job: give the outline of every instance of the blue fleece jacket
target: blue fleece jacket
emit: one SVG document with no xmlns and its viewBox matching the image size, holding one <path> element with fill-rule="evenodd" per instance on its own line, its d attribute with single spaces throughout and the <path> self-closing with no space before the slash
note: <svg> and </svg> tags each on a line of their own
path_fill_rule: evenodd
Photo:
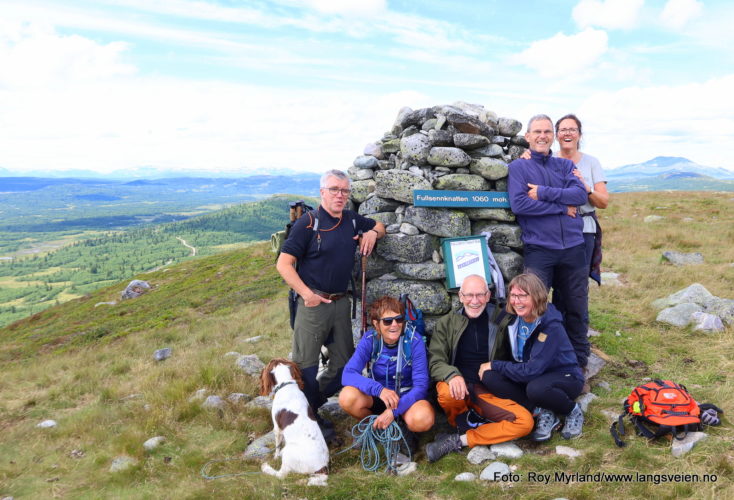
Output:
<svg viewBox="0 0 734 500">
<path fill-rule="evenodd" d="M 521 360 L 509 361 L 495 360 L 491 362 L 491 369 L 498 372 L 515 382 L 527 383 L 546 373 L 555 372 L 567 372 L 581 380 L 585 379 L 564 327 L 562 316 L 552 304 L 548 304 L 548 309 L 525 343 Z M 509 340 L 513 351 L 516 344 L 518 322 L 516 318 L 507 328 Z"/>
<path fill-rule="evenodd" d="M 364 393 L 377 399 L 384 387 L 395 391 L 395 376 L 396 372 L 398 347 L 390 348 L 384 346 L 372 368 L 373 378 L 366 377 L 361 374 L 372 357 L 373 338 L 377 333 L 373 330 L 368 330 L 358 344 L 353 355 L 344 367 L 342 378 L 342 385 L 355 387 Z M 426 348 L 422 337 L 416 333 L 413 337 L 411 345 L 411 364 L 407 365 L 403 360 L 401 383 L 401 389 L 411 388 L 400 395 L 398 406 L 393 412 L 395 417 L 402 415 L 416 402 L 427 398 L 429 383 L 429 377 Z"/>
<path fill-rule="evenodd" d="M 573 247 L 584 243 L 583 234 L 583 219 L 580 215 L 575 217 L 567 215 L 567 206 L 580 206 L 588 201 L 588 195 L 581 181 L 573 174 L 574 164 L 569 160 L 531 151 L 531 159 L 518 159 L 509 164 L 508 191 L 511 208 L 522 230 L 522 239 L 525 244 L 531 244 L 551 249 L 564 249 Z M 528 183 L 538 185 L 538 200 L 534 200 L 528 196 Z"/>
</svg>

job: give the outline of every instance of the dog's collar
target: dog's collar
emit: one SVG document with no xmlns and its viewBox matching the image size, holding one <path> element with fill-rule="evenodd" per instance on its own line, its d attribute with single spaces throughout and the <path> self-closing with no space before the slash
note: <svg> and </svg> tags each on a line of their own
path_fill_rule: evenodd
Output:
<svg viewBox="0 0 734 500">
<path fill-rule="evenodd" d="M 273 395 L 274 395 L 281 389 L 287 385 L 294 384 L 296 384 L 296 381 L 292 380 L 291 380 L 280 383 L 276 386 L 273 391 Z"/>
</svg>

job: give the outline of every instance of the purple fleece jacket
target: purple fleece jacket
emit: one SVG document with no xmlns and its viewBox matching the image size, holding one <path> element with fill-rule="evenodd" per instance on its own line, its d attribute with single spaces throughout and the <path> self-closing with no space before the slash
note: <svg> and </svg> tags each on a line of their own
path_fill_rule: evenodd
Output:
<svg viewBox="0 0 734 500">
<path fill-rule="evenodd" d="M 572 217 L 567 214 L 567 206 L 581 206 L 589 199 L 585 189 L 579 178 L 573 175 L 574 164 L 569 160 L 531 151 L 531 160 L 518 159 L 509 164 L 508 189 L 511 209 L 516 216 L 522 230 L 522 239 L 525 244 L 537 245 L 549 249 L 567 249 L 584 243 L 583 234 L 583 218 L 579 215 Z M 528 183 L 538 185 L 538 200 L 531 199 L 528 195 Z"/>
</svg>

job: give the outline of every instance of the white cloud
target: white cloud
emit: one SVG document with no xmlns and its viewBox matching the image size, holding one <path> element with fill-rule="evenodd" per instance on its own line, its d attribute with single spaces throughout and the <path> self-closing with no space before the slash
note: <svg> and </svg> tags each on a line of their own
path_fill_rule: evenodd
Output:
<svg viewBox="0 0 734 500">
<path fill-rule="evenodd" d="M 529 47 L 518 55 L 515 60 L 536 71 L 542 76 L 550 78 L 566 76 L 574 78 L 578 76 L 574 73 L 581 71 L 596 62 L 607 50 L 608 37 L 605 31 L 591 29 L 587 29 L 575 35 L 567 35 L 559 33 L 548 39 L 533 42 Z"/>
<path fill-rule="evenodd" d="M 639 14 L 645 0 L 581 0 L 574 8 L 572 12 L 572 17 L 579 27 L 584 28 L 595 26 L 607 29 L 628 29 L 636 27 L 639 21 Z"/>
<path fill-rule="evenodd" d="M 588 152 L 600 158 L 604 164 L 613 167 L 644 161 L 658 155 L 683 156 L 702 164 L 733 169 L 731 138 L 729 131 L 734 129 L 734 102 L 730 98 L 731 90 L 734 86 L 734 74 L 702 82 L 676 86 L 629 87 L 618 91 L 596 93 L 585 100 L 578 110 L 579 117 L 583 120 Z"/>
<path fill-rule="evenodd" d="M 352 16 L 369 15 L 374 15 L 383 12 L 387 9 L 386 0 L 300 0 L 299 3 L 304 4 L 320 12 L 331 14 L 336 14 Z"/>
<path fill-rule="evenodd" d="M 691 20 L 701 15 L 703 8 L 703 3 L 696 0 L 668 0 L 662 11 L 660 18 L 661 23 L 665 26 L 672 29 L 678 29 L 682 28 Z"/>
<path fill-rule="evenodd" d="M 99 44 L 89 39 L 77 35 L 63 36 L 58 35 L 48 26 L 37 24 L 19 23 L 15 24 L 5 23 L 0 28 L 0 87 L 46 86 L 51 83 L 57 84 L 108 78 L 133 74 L 135 67 L 124 62 L 123 57 L 128 45 L 122 42 Z"/>
</svg>

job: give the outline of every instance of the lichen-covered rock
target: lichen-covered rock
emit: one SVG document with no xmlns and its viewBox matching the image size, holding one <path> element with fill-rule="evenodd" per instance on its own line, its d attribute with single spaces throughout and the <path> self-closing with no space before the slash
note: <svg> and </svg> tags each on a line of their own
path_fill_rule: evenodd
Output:
<svg viewBox="0 0 734 500">
<path fill-rule="evenodd" d="M 715 315 L 702 312 L 694 312 L 691 316 L 691 320 L 694 330 L 698 330 L 710 332 L 718 332 L 724 330 L 722 319 Z"/>
<path fill-rule="evenodd" d="M 523 148 L 529 148 L 529 143 L 526 138 L 522 135 L 518 135 L 516 136 L 511 138 L 510 140 L 511 144 L 517 145 L 522 147 Z"/>
<path fill-rule="evenodd" d="M 509 154 L 511 160 L 513 161 L 519 158 L 526 151 L 527 147 L 519 146 L 521 145 L 512 144 L 507 148 L 508 156 Z"/>
<path fill-rule="evenodd" d="M 456 167 L 466 167 L 471 161 L 471 157 L 466 152 L 459 148 L 453 147 L 432 147 L 427 158 L 428 163 L 435 166 Z"/>
<path fill-rule="evenodd" d="M 685 253 L 674 251 L 665 251 L 662 255 L 662 261 L 679 266 L 695 264 L 701 264 L 704 262 L 704 258 L 702 254 L 698 252 L 690 253 Z"/>
<path fill-rule="evenodd" d="M 427 136 L 421 133 L 417 133 L 407 137 L 403 137 L 400 142 L 400 150 L 403 157 L 413 163 L 420 165 L 425 165 L 427 162 L 428 156 L 432 146 Z"/>
<path fill-rule="evenodd" d="M 445 266 L 442 264 L 438 264 L 429 259 L 428 261 L 419 263 L 397 263 L 395 266 L 395 272 L 400 276 L 407 279 L 414 279 L 432 281 L 440 280 L 445 278 Z"/>
<path fill-rule="evenodd" d="M 378 161 L 384 159 L 383 151 L 380 142 L 376 143 L 371 143 L 366 145 L 362 154 L 375 157 Z M 373 168 L 372 166 L 367 168 Z"/>
<path fill-rule="evenodd" d="M 666 298 L 654 300 L 651 305 L 657 309 L 661 309 L 683 303 L 694 303 L 705 307 L 715 299 L 716 297 L 712 294 L 702 285 L 698 283 L 693 283 L 693 284 L 672 294 Z"/>
<path fill-rule="evenodd" d="M 417 227 L 427 233 L 442 237 L 450 237 L 469 236 L 471 228 L 470 221 L 466 214 L 458 210 L 445 209 L 441 208 L 416 207 L 411 205 L 406 207 L 403 220 Z"/>
<path fill-rule="evenodd" d="M 496 208 L 469 208 L 464 210 L 470 220 L 492 220 L 502 222 L 515 222 L 516 218 L 510 209 Z"/>
<path fill-rule="evenodd" d="M 390 261 L 382 257 L 375 251 L 368 257 L 366 269 L 366 276 L 368 280 L 373 279 L 385 274 L 393 272 L 395 265 L 395 261 Z M 377 246 L 379 247 L 382 243 L 381 241 Z M 358 270 L 358 265 L 354 267 Z"/>
<path fill-rule="evenodd" d="M 471 173 L 482 176 L 484 178 L 492 181 L 504 178 L 508 176 L 508 165 L 503 161 L 495 158 L 484 157 L 472 160 L 469 167 Z"/>
<path fill-rule="evenodd" d="M 420 230 L 415 226 L 412 224 L 405 222 L 403 222 L 403 223 L 399 225 L 399 232 L 400 232 L 407 235 L 415 235 L 420 234 Z"/>
<path fill-rule="evenodd" d="M 480 134 L 489 137 L 494 136 L 494 130 L 490 126 L 471 116 L 463 112 L 447 112 L 446 117 L 447 121 L 458 131 L 462 133 L 473 134 Z"/>
<path fill-rule="evenodd" d="M 507 476 L 511 471 L 508 465 L 502 462 L 493 462 L 484 469 L 482 471 L 480 474 L 480 479 L 490 481 L 499 481 L 503 476 Z"/>
<path fill-rule="evenodd" d="M 439 147 L 450 147 L 454 146 L 453 138 L 453 134 L 448 131 L 444 130 L 434 130 L 429 130 L 428 135 L 429 140 L 432 146 Z"/>
<path fill-rule="evenodd" d="M 275 449 L 275 436 L 272 430 L 270 432 L 254 440 L 247 448 L 243 455 L 244 458 L 249 459 L 264 459 Z"/>
<path fill-rule="evenodd" d="M 377 171 L 375 175 L 376 187 L 375 192 L 377 196 L 396 200 L 408 203 L 413 203 L 413 190 L 429 190 L 433 189 L 430 182 L 424 179 L 406 171 L 396 170 Z M 373 181 L 364 181 L 367 182 L 375 182 Z"/>
<path fill-rule="evenodd" d="M 522 124 L 520 121 L 510 118 L 500 117 L 498 120 L 498 134 L 504 136 L 509 137 L 513 137 L 517 135 L 522 129 Z"/>
<path fill-rule="evenodd" d="M 496 244 L 506 246 L 515 249 L 519 249 L 523 247 L 521 236 L 521 230 L 519 226 L 506 224 L 499 224 L 489 223 L 482 221 L 476 221 L 472 223 L 472 230 L 471 234 L 476 235 L 486 232 L 491 232 L 490 245 Z"/>
<path fill-rule="evenodd" d="M 352 166 L 349 167 L 347 172 L 353 181 L 358 181 L 363 180 L 372 179 L 374 175 L 374 171 L 372 169 L 364 168 L 359 168 Z"/>
<path fill-rule="evenodd" d="M 358 213 L 365 216 L 368 216 L 375 213 L 384 212 L 393 212 L 402 204 L 395 200 L 379 197 L 381 196 L 372 196 L 368 198 L 359 206 Z"/>
<path fill-rule="evenodd" d="M 355 181 L 352 182 L 351 187 L 352 191 L 351 195 L 351 199 L 356 203 L 363 203 L 367 198 L 369 194 L 375 191 L 376 183 L 372 178 L 367 180 Z"/>
<path fill-rule="evenodd" d="M 503 147 L 495 143 L 476 149 L 470 151 L 469 153 L 472 158 L 490 157 L 501 158 L 503 157 L 504 153 Z"/>
<path fill-rule="evenodd" d="M 509 281 L 516 276 L 523 272 L 524 264 L 523 257 L 515 252 L 507 252 L 503 253 L 492 253 L 502 274 L 506 282 Z"/>
<path fill-rule="evenodd" d="M 376 221 L 380 222 L 386 226 L 397 223 L 397 215 L 393 212 L 380 212 L 378 213 L 372 213 L 369 217 Z"/>
<path fill-rule="evenodd" d="M 708 302 L 707 301 L 706 312 L 715 315 L 721 319 L 723 323 L 729 326 L 734 326 L 734 300 L 730 299 L 726 299 L 715 297 Z"/>
<path fill-rule="evenodd" d="M 353 162 L 353 166 L 358 169 L 373 169 L 378 167 L 378 158 L 374 156 L 370 155 L 362 155 L 355 158 Z M 372 146 L 379 148 L 379 146 L 373 144 Z"/>
<path fill-rule="evenodd" d="M 442 176 L 435 180 L 433 184 L 434 188 L 438 190 L 450 190 L 473 191 L 488 191 L 491 187 L 486 179 L 478 175 L 459 173 Z"/>
<path fill-rule="evenodd" d="M 470 134 L 458 133 L 453 135 L 453 141 L 455 146 L 466 150 L 470 150 L 488 146 L 490 142 L 488 138 L 482 135 L 476 134 Z"/>
<path fill-rule="evenodd" d="M 448 293 L 441 283 L 436 282 L 398 279 L 392 280 L 376 279 L 369 282 L 367 286 L 367 301 L 370 303 L 383 295 L 389 295 L 393 297 L 399 297 L 402 293 L 407 293 L 414 304 L 426 314 L 433 315 L 445 314 L 450 308 L 450 301 Z"/>
<path fill-rule="evenodd" d="M 679 327 L 686 327 L 691 321 L 691 315 L 695 312 L 701 312 L 703 308 L 700 305 L 691 303 L 683 303 L 669 308 L 663 309 L 657 316 L 656 321 Z"/>
<path fill-rule="evenodd" d="M 258 356 L 254 354 L 248 355 L 243 355 L 237 358 L 235 364 L 246 373 L 252 376 L 259 376 L 265 366 Z"/>
<path fill-rule="evenodd" d="M 381 144 L 381 148 L 385 154 L 396 153 L 400 151 L 400 139 L 396 138 L 392 138 L 384 141 Z"/>
<path fill-rule="evenodd" d="M 438 246 L 438 238 L 429 234 L 421 234 L 413 236 L 398 233 L 396 234 L 388 234 L 380 240 L 376 248 L 377 254 L 388 260 L 403 262 L 412 262 L 417 263 L 430 259 L 433 252 Z"/>
<path fill-rule="evenodd" d="M 150 290 L 152 288 L 148 282 L 140 280 L 132 280 L 121 294 L 121 299 L 127 299 L 136 298 Z"/>
</svg>

